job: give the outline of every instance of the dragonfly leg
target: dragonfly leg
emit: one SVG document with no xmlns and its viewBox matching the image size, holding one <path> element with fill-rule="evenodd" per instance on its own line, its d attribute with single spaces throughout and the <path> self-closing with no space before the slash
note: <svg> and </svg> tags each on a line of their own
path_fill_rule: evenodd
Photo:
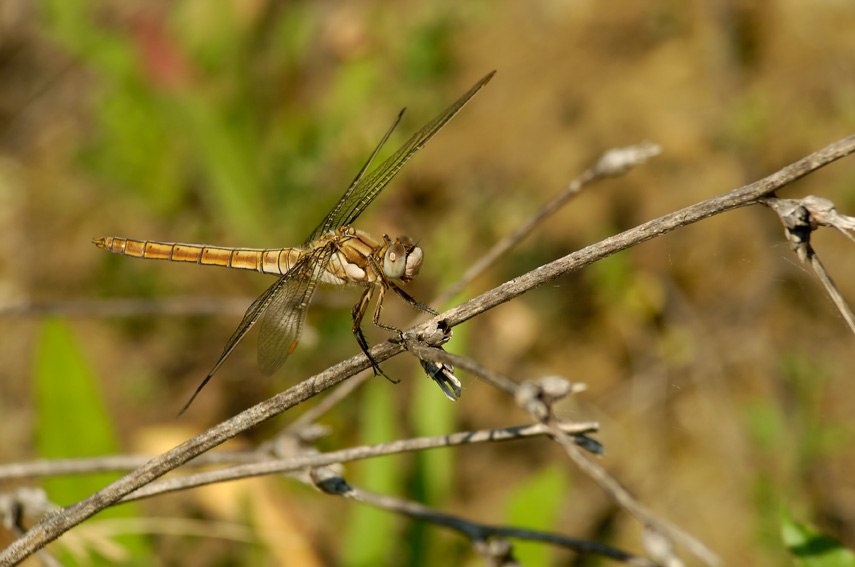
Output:
<svg viewBox="0 0 855 567">
<path fill-rule="evenodd" d="M 389 327 L 383 324 L 379 323 L 379 311 L 387 288 L 391 288 L 406 302 L 418 309 L 426 312 L 432 315 L 438 315 L 438 312 L 427 306 L 420 303 L 387 278 L 376 259 L 372 255 L 367 258 L 371 263 L 374 269 L 375 274 L 379 279 L 381 283 L 381 294 L 377 306 L 377 312 L 374 319 L 375 324 L 386 329 L 400 332 L 400 330 L 394 327 Z M 384 238 L 389 240 L 388 236 L 384 234 Z"/>
<path fill-rule="evenodd" d="M 439 313 L 431 308 L 427 306 L 422 304 L 416 300 L 399 287 L 393 283 L 389 281 L 389 286 L 405 301 L 414 307 L 418 309 L 426 312 L 432 315 L 438 315 Z"/>
<path fill-rule="evenodd" d="M 353 320 L 352 331 L 361 349 L 369 360 L 376 375 L 382 375 L 388 380 L 394 383 L 398 382 L 390 377 L 381 369 L 379 365 L 369 353 L 369 347 L 361 328 L 361 323 L 368 306 L 373 295 L 373 287 L 368 287 L 352 310 L 352 316 Z"/>
<path fill-rule="evenodd" d="M 385 324 L 380 321 L 381 311 L 387 288 L 384 286 L 380 286 L 380 290 L 378 296 L 373 317 L 373 321 L 375 325 L 381 328 L 397 333 L 401 341 L 403 341 L 403 332 L 398 328 L 394 326 Z"/>
</svg>

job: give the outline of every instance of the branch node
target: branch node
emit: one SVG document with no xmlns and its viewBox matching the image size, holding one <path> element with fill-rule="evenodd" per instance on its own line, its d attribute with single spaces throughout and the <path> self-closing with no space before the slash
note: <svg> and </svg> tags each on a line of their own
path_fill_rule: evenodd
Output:
<svg viewBox="0 0 855 567">
<path fill-rule="evenodd" d="M 551 375 L 540 379 L 539 384 L 541 391 L 541 397 L 547 404 L 551 405 L 576 391 L 575 385 L 568 380 L 559 376 Z"/>
<path fill-rule="evenodd" d="M 439 361 L 429 360 L 416 354 L 420 364 L 428 377 L 437 383 L 447 398 L 451 401 L 455 401 L 462 396 L 462 384 L 454 374 L 454 368 L 452 364 Z M 434 325 L 430 325 L 423 331 L 417 334 L 415 339 L 405 338 L 404 345 L 408 350 L 413 351 L 410 341 L 416 340 L 424 347 L 444 352 L 441 345 L 449 341 L 453 334 L 449 325 L 443 320 L 438 320 Z"/>
<path fill-rule="evenodd" d="M 649 524 L 644 530 L 642 537 L 642 544 L 650 557 L 665 567 L 683 567 L 684 563 L 679 558 L 676 554 L 672 543 L 666 536 Z"/>
<path fill-rule="evenodd" d="M 661 147 L 651 142 L 645 141 L 638 145 L 612 149 L 605 152 L 594 167 L 595 175 L 602 176 L 618 176 L 624 174 L 633 167 L 643 164 L 650 158 L 655 156 L 661 153 Z"/>
<path fill-rule="evenodd" d="M 524 410 L 539 421 L 544 422 L 552 415 L 552 406 L 558 401 L 571 394 L 582 391 L 587 387 L 583 384 L 574 384 L 561 376 L 545 376 L 536 382 L 528 381 L 524 382 L 516 389 L 515 396 L 516 403 Z"/>
<path fill-rule="evenodd" d="M 311 481 L 315 487 L 327 494 L 343 496 L 349 496 L 353 494 L 354 490 L 347 482 L 340 473 L 336 471 L 331 467 L 318 467 L 311 469 L 310 474 Z"/>
<path fill-rule="evenodd" d="M 837 229 L 855 243 L 855 218 L 837 213 L 833 204 L 830 200 L 814 196 L 809 196 L 801 199 L 779 199 L 775 197 L 762 199 L 761 202 L 775 211 L 785 228 L 785 234 L 792 248 L 801 262 L 811 267 L 852 332 L 855 334 L 855 316 L 810 244 L 810 233 L 820 226 L 829 226 Z"/>
<path fill-rule="evenodd" d="M 9 531 L 14 533 L 23 532 L 25 523 L 38 521 L 60 508 L 49 500 L 45 491 L 39 488 L 20 486 L 9 492 L 0 493 L 0 524 Z"/>
<path fill-rule="evenodd" d="M 536 420 L 545 423 L 551 415 L 551 407 L 542 397 L 542 388 L 536 383 L 529 381 L 525 381 L 518 386 L 515 393 L 515 403 Z"/>
<path fill-rule="evenodd" d="M 520 567 L 519 562 L 514 558 L 512 553 L 513 549 L 511 544 L 505 538 L 493 537 L 487 540 L 477 540 L 473 542 L 473 547 L 477 554 L 485 559 L 486 565 L 490 567 Z"/>
</svg>

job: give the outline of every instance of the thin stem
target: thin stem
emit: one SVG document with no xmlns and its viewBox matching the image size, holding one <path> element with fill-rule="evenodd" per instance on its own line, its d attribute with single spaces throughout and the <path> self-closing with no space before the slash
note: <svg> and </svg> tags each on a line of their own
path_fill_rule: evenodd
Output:
<svg viewBox="0 0 855 567">
<path fill-rule="evenodd" d="M 551 414 L 551 401 L 542 390 L 533 391 L 533 400 L 527 400 L 524 395 L 526 390 L 516 382 L 489 369 L 469 358 L 425 347 L 412 342 L 407 345 L 414 354 L 463 368 L 492 385 L 501 384 L 500 388 L 512 395 L 523 408 L 530 412 L 535 419 L 542 420 L 553 433 L 552 438 L 560 444 L 573 462 L 608 494 L 623 508 L 638 519 L 643 525 L 683 545 L 693 553 L 710 565 L 716 565 L 720 562 L 716 555 L 693 536 L 657 517 L 639 502 L 635 497 L 601 466 L 585 456 L 575 441 L 558 428 L 558 423 Z M 562 390 L 565 395 L 573 391 L 572 386 Z"/>
<path fill-rule="evenodd" d="M 239 480 L 263 475 L 292 473 L 303 470 L 369 458 L 413 451 L 489 442 L 507 441 L 549 434 L 550 430 L 540 424 L 486 430 L 462 432 L 441 436 L 414 438 L 323 453 L 303 453 L 278 459 L 268 457 L 257 462 L 156 481 L 136 491 L 124 498 L 122 502 L 137 500 L 176 491 L 194 488 L 219 482 Z M 571 435 L 597 431 L 597 425 L 592 423 L 561 423 L 557 427 Z"/>
<path fill-rule="evenodd" d="M 447 329 L 563 275 L 637 244 L 714 215 L 757 202 L 777 189 L 855 151 L 855 136 L 850 136 L 804 158 L 761 180 L 646 223 L 561 258 L 503 284 L 410 330 L 414 334 L 426 333 L 440 325 Z M 0 553 L 0 567 L 13 566 L 76 525 L 135 490 L 240 433 L 304 401 L 370 365 L 364 354 L 347 360 L 243 412 L 169 451 L 82 501 L 45 518 Z M 388 341 L 371 349 L 374 360 L 381 362 L 401 352 L 404 346 Z"/>
<path fill-rule="evenodd" d="M 360 489 L 350 487 L 343 495 L 351 499 L 419 520 L 446 527 L 459 532 L 474 542 L 484 541 L 491 537 L 505 537 L 554 544 L 583 553 L 593 553 L 631 565 L 641 567 L 655 567 L 656 564 L 642 557 L 599 543 L 541 531 L 507 526 L 498 526 L 483 524 L 466 520 L 460 517 L 444 513 L 418 503 L 385 495 L 381 495 Z"/>
</svg>

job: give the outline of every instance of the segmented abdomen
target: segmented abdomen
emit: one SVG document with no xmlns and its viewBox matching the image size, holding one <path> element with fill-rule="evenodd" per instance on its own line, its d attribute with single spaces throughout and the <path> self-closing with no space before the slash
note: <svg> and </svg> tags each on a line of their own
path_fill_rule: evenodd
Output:
<svg viewBox="0 0 855 567">
<path fill-rule="evenodd" d="M 270 249 L 254 249 L 219 247 L 203 245 L 163 242 L 142 241 L 113 237 L 94 238 L 93 243 L 99 247 L 118 254 L 145 259 L 151 259 L 219 266 L 279 275 L 286 273 L 297 261 L 303 253 L 299 248 Z"/>
</svg>

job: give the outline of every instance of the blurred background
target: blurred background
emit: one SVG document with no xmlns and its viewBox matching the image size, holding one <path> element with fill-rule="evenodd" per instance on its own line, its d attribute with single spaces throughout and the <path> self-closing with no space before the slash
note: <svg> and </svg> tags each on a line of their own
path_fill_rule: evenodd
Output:
<svg viewBox="0 0 855 567">
<path fill-rule="evenodd" d="M 412 235 L 425 250 L 425 265 L 408 292 L 428 303 L 479 257 L 609 149 L 649 140 L 663 146 L 663 155 L 623 177 L 594 185 L 442 309 L 619 231 L 758 179 L 853 132 L 855 122 L 855 3 L 835 1 L 724 2 L 348 2 L 65 0 L 4 0 L 0 10 L 0 461 L 164 450 L 358 351 L 349 326 L 356 290 L 318 294 L 301 344 L 284 369 L 266 379 L 256 367 L 254 334 L 239 347 L 182 419 L 174 415 L 215 361 L 249 303 L 273 281 L 267 275 L 119 257 L 94 248 L 92 237 L 107 236 L 260 248 L 299 245 L 334 204 L 402 107 L 408 111 L 387 147 L 389 153 L 493 68 L 497 76 L 408 166 L 356 223 L 369 232 Z M 740 209 L 656 239 L 529 293 L 455 329 L 450 348 L 519 381 L 555 374 L 588 384 L 588 391 L 560 408 L 564 419 L 599 420 L 607 455 L 599 462 L 656 513 L 699 537 L 729 564 L 780 565 L 789 561 L 779 535 L 784 511 L 851 546 L 855 544 L 855 353 L 851 334 L 811 274 L 798 265 L 771 210 Z M 80 564 L 169 565 L 480 565 L 465 541 L 454 534 L 324 496 L 284 478 L 266 478 L 163 497 L 104 513 L 63 537 L 56 551 L 66 558 L 72 546 L 92 552 Z M 347 465 L 346 478 L 356 486 L 414 499 L 476 521 L 545 529 L 641 552 L 640 527 L 544 439 L 391 457 Z M 529 422 L 508 398 L 462 372 L 463 398 L 452 405 L 405 354 L 383 365 L 401 384 L 373 378 L 321 421 L 331 429 L 321 449 Z M 855 164 L 850 157 L 786 188 L 781 198 L 815 194 L 833 200 L 841 213 L 855 215 Z M 855 300 L 852 243 L 824 229 L 812 241 L 847 299 Z M 104 486 L 111 476 L 36 480 L 58 504 L 69 504 Z M 516 554 L 526 565 L 591 565 L 568 551 L 521 543 Z M 268 438 L 305 409 L 301 406 L 226 446 L 250 446 Z M 403 326 L 414 320 L 412 310 L 393 297 L 384 305 L 385 322 Z M 389 335 L 366 324 L 370 344 Z"/>
</svg>

